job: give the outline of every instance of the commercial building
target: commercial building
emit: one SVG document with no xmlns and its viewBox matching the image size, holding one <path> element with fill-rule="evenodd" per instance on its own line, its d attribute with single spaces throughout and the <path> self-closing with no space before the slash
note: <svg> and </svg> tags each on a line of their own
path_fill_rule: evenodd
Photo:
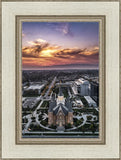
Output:
<svg viewBox="0 0 121 160">
<path fill-rule="evenodd" d="M 93 107 L 97 107 L 97 105 L 95 101 L 89 96 L 84 96 L 84 97 L 86 100 L 90 108 L 92 105 Z"/>
<path fill-rule="evenodd" d="M 30 84 L 30 86 L 24 89 L 23 92 L 23 96 L 27 96 L 25 95 L 29 96 L 36 95 L 40 95 L 42 89 L 44 88 L 45 84 L 32 83 L 34 84 Z"/>
<path fill-rule="evenodd" d="M 89 81 L 85 80 L 82 78 L 79 79 L 74 82 L 72 88 L 74 92 L 75 90 L 75 93 L 80 94 L 82 96 L 89 96 L 90 94 L 90 85 Z"/>
<path fill-rule="evenodd" d="M 92 96 L 97 96 L 98 98 L 99 94 L 99 84 L 94 82 L 92 82 L 90 83 L 91 87 L 91 93 L 90 91 L 91 95 Z"/>
</svg>

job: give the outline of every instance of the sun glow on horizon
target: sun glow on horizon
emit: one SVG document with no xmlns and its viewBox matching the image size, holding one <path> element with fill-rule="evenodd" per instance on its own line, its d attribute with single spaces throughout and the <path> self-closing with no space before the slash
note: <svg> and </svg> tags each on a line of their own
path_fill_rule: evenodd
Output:
<svg viewBox="0 0 121 160">
<path fill-rule="evenodd" d="M 52 57 L 53 57 L 53 53 L 54 53 L 58 50 L 52 49 L 45 49 L 47 50 L 43 50 L 41 53 L 41 56 Z"/>
<path fill-rule="evenodd" d="M 79 65 L 87 64 L 92 65 L 94 66 L 99 64 L 99 36 L 98 38 L 99 30 L 99 23 L 89 22 L 91 23 L 81 22 L 57 22 L 59 23 L 53 22 L 49 23 L 45 22 L 44 23 L 40 22 L 35 22 L 29 23 L 25 22 L 22 26 L 22 58 L 23 67 L 25 66 L 26 68 L 30 67 L 34 67 L 55 66 L 60 66 L 73 64 L 78 66 Z"/>
</svg>

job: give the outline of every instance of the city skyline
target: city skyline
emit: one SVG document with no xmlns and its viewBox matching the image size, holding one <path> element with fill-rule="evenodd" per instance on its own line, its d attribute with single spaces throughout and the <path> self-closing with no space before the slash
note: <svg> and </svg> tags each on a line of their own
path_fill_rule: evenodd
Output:
<svg viewBox="0 0 121 160">
<path fill-rule="evenodd" d="M 22 25 L 22 62 L 23 70 L 52 70 L 59 69 L 57 70 L 66 69 L 98 69 L 99 59 L 99 23 L 97 22 L 23 22 Z"/>
</svg>

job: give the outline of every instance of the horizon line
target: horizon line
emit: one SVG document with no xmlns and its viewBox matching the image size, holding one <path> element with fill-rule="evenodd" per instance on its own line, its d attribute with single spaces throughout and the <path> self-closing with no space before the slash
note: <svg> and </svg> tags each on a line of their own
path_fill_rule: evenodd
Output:
<svg viewBox="0 0 121 160">
<path fill-rule="evenodd" d="M 89 68 L 77 69 L 79 68 L 75 69 L 76 68 L 72 69 L 74 68 L 70 69 L 22 69 L 22 71 L 31 70 L 38 71 L 39 70 L 43 71 L 47 70 L 51 71 L 52 70 L 57 70 L 55 71 L 59 70 L 61 71 L 62 70 L 99 70 L 99 68 Z"/>
</svg>

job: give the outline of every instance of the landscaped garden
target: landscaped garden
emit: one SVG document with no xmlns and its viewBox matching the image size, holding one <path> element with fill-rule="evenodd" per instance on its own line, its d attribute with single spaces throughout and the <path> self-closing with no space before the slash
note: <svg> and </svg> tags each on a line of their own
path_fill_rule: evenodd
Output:
<svg viewBox="0 0 121 160">
<path fill-rule="evenodd" d="M 49 108 L 49 101 L 44 101 L 41 106 L 41 108 Z"/>
</svg>

